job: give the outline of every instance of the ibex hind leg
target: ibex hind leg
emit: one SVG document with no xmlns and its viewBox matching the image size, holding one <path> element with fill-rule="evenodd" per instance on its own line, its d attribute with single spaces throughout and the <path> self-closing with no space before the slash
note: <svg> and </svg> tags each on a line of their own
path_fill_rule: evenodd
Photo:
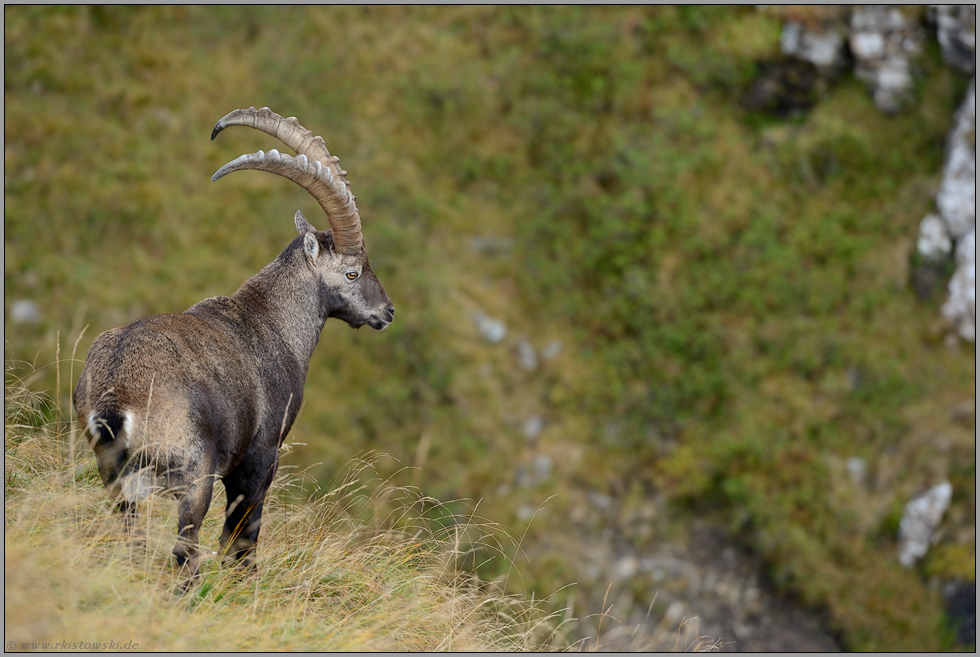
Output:
<svg viewBox="0 0 980 657">
<path fill-rule="evenodd" d="M 223 553 L 234 559 L 239 566 L 254 571 L 255 549 L 260 529 L 264 499 L 274 479 L 278 461 L 278 448 L 272 447 L 264 450 L 254 449 L 250 451 L 236 469 L 222 479 L 225 486 L 228 502 L 226 510 L 226 517 L 220 541 Z"/>
<path fill-rule="evenodd" d="M 179 495 L 178 512 L 178 539 L 173 551 L 179 567 L 181 580 L 179 586 L 179 591 L 183 592 L 188 590 L 198 576 L 201 559 L 199 544 L 199 534 L 202 523 L 210 505 L 213 491 L 213 479 L 210 475 L 196 479 L 185 491 Z"/>
</svg>

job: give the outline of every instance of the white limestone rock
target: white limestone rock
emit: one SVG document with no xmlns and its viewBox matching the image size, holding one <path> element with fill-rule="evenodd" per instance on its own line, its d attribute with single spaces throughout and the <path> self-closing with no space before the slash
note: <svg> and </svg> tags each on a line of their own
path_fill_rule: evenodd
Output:
<svg viewBox="0 0 980 657">
<path fill-rule="evenodd" d="M 944 165 L 943 175 L 936 201 L 938 209 L 944 220 L 953 239 L 958 240 L 975 229 L 976 211 L 976 150 L 975 139 L 976 117 L 976 101 L 975 82 L 971 82 L 965 100 L 955 115 L 953 127 L 947 139 L 946 150 L 946 161 Z"/>
<path fill-rule="evenodd" d="M 976 265 L 975 225 L 976 221 L 976 152 L 975 139 L 976 117 L 975 80 L 969 87 L 965 101 L 955 116 L 953 128 L 948 138 L 943 176 L 936 202 L 950 235 L 956 242 L 956 270 L 949 284 L 949 298 L 941 309 L 942 315 L 953 324 L 961 337 L 969 341 L 975 341 L 976 331 L 975 307 L 976 285 L 975 273 Z"/>
<path fill-rule="evenodd" d="M 975 343 L 976 333 L 975 300 L 976 292 L 975 262 L 976 258 L 975 230 L 971 232 L 957 243 L 956 256 L 957 267 L 949 283 L 949 297 L 941 309 L 943 316 L 953 324 L 961 338 Z"/>
<path fill-rule="evenodd" d="M 920 223 L 917 251 L 925 258 L 932 261 L 942 261 L 949 257 L 952 251 L 952 242 L 946 224 L 938 214 L 928 214 Z"/>
<path fill-rule="evenodd" d="M 967 4 L 965 5 L 930 5 L 930 14 L 937 27 L 937 36 L 945 61 L 950 65 L 964 73 L 972 73 L 975 69 L 976 41 L 976 4 Z"/>
<path fill-rule="evenodd" d="M 30 300 L 17 300 L 10 306 L 10 316 L 13 323 L 18 324 L 34 324 L 40 322 L 42 318 L 42 314 L 36 303 Z"/>
<path fill-rule="evenodd" d="M 932 541 L 932 537 L 951 501 L 952 488 L 950 483 L 945 482 L 916 497 L 907 504 L 900 523 L 899 534 L 899 560 L 906 567 L 912 567 L 918 559 L 925 555 Z"/>
<path fill-rule="evenodd" d="M 864 5 L 855 7 L 851 17 L 848 41 L 856 62 L 855 75 L 868 84 L 876 106 L 885 113 L 896 113 L 905 107 L 911 99 L 913 90 L 912 60 L 922 52 L 922 33 L 912 22 L 908 21 L 897 6 L 885 5 Z"/>
<path fill-rule="evenodd" d="M 796 57 L 813 64 L 819 69 L 826 71 L 836 68 L 844 61 L 844 38 L 834 25 L 825 25 L 818 28 L 810 28 L 798 21 L 790 20 L 784 25 L 780 41 L 781 49 L 784 54 Z"/>
<path fill-rule="evenodd" d="M 479 332 L 485 341 L 491 344 L 495 344 L 503 341 L 506 337 L 507 331 L 505 323 L 478 312 L 473 314 L 473 319 Z"/>
</svg>

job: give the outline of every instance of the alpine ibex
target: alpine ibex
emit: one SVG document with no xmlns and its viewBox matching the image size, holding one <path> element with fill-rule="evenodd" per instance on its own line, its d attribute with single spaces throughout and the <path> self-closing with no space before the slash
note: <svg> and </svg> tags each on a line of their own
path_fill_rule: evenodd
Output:
<svg viewBox="0 0 980 657">
<path fill-rule="evenodd" d="M 334 316 L 357 328 L 365 324 L 381 331 L 395 317 L 393 305 L 368 262 L 358 211 L 345 174 L 320 137 L 303 128 L 294 117 L 284 118 L 265 107 L 230 112 L 215 125 L 210 139 L 229 126 L 248 126 L 274 136 L 299 154 L 295 157 L 273 151 L 243 155 L 220 168 L 212 177 L 214 181 L 233 171 L 252 169 L 283 175 L 306 189 L 322 206 L 332 230 L 318 231 L 297 211 L 294 220 L 299 236 L 270 264 L 248 280 L 232 295 L 207 298 L 182 313 L 149 316 L 98 335 L 90 349 L 72 398 L 81 427 L 94 450 L 101 478 L 129 524 L 134 524 L 137 503 L 157 489 L 173 492 L 178 500 L 178 539 L 173 552 L 185 576 L 185 587 L 199 571 L 198 532 L 210 504 L 215 478 L 223 482 L 228 498 L 221 548 L 245 565 L 253 565 L 264 499 L 277 470 L 279 449 L 300 409 L 310 359 L 326 320 Z"/>
</svg>

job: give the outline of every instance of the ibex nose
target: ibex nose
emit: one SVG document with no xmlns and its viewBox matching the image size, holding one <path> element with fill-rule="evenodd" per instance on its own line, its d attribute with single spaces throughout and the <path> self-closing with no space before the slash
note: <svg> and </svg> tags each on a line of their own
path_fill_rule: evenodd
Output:
<svg viewBox="0 0 980 657">
<path fill-rule="evenodd" d="M 386 312 L 388 316 L 388 322 L 389 322 L 393 321 L 394 315 L 394 309 L 393 305 L 389 305 L 386 309 Z"/>
</svg>

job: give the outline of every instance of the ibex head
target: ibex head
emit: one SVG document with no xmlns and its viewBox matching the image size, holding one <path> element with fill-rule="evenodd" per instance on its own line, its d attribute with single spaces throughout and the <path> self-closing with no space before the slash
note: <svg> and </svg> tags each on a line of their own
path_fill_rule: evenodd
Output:
<svg viewBox="0 0 980 657">
<path fill-rule="evenodd" d="M 284 118 L 265 107 L 258 110 L 252 107 L 247 110 L 234 110 L 217 122 L 212 133 L 212 140 L 226 127 L 237 125 L 252 127 L 275 137 L 297 152 L 296 158 L 275 150 L 243 155 L 220 168 L 212 177 L 213 182 L 231 172 L 246 169 L 262 170 L 289 178 L 307 190 L 319 203 L 327 216 L 331 231 L 317 231 L 299 211 L 295 216 L 295 222 L 310 273 L 319 284 L 322 308 L 329 309 L 330 314 L 356 328 L 366 324 L 377 330 L 383 330 L 394 318 L 394 308 L 382 285 L 371 268 L 361 231 L 359 214 L 344 171 L 338 165 L 339 158 L 330 155 L 322 138 L 301 126 L 295 117 Z"/>
</svg>

